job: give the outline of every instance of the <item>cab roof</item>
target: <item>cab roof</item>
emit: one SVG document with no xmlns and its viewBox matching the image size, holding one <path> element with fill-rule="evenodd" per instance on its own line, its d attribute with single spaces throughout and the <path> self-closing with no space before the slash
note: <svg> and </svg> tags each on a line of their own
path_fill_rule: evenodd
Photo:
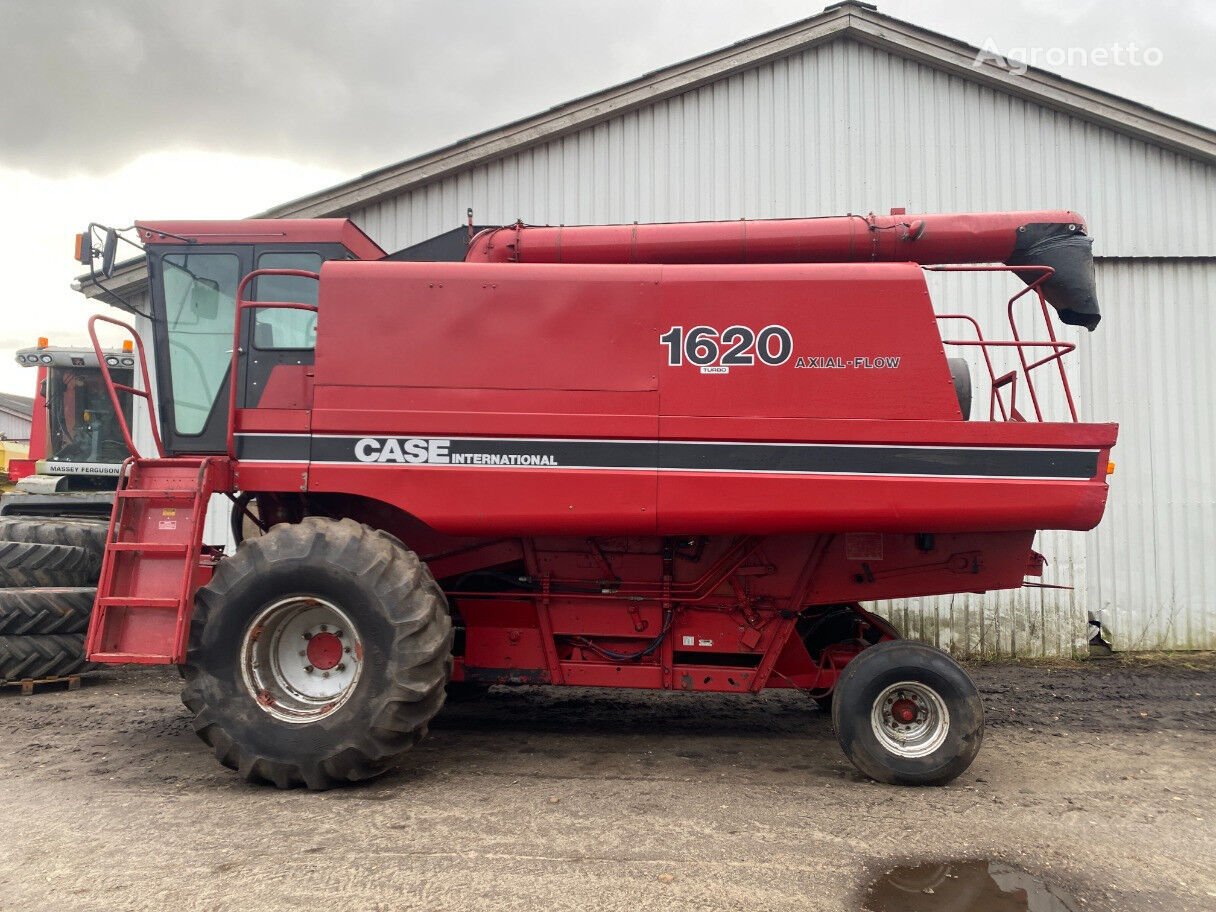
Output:
<svg viewBox="0 0 1216 912">
<path fill-rule="evenodd" d="M 157 220 L 135 222 L 139 237 L 144 244 L 181 245 L 183 241 L 204 244 L 262 244 L 289 243 L 294 244 L 339 243 L 361 260 L 383 259 L 385 252 L 348 218 L 326 218 L 321 219 L 257 219 L 202 221 Z"/>
</svg>

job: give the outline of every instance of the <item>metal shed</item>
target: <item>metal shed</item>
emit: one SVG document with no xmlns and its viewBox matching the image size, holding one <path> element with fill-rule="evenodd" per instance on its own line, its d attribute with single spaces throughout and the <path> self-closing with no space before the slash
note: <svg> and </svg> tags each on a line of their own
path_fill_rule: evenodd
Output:
<svg viewBox="0 0 1216 912">
<path fill-rule="evenodd" d="M 11 394 L 0 394 L 0 439 L 28 445 L 30 438 L 34 403 L 32 398 Z"/>
<path fill-rule="evenodd" d="M 1100 618 L 1117 649 L 1216 648 L 1216 570 L 1207 558 L 1216 548 L 1216 407 L 1212 403 L 1216 292 L 1216 132 L 1039 70 L 1003 67 L 976 48 L 879 13 L 867 4 L 846 1 L 816 16 L 378 171 L 264 213 L 276 217 L 350 216 L 385 249 L 396 250 L 453 228 L 471 206 L 479 223 L 579 223 L 780 217 L 878 210 L 898 205 L 922 212 L 1070 207 L 1084 213 L 1095 236 L 1100 290 L 1107 317 L 1072 367 L 1082 418 L 1122 422 L 1109 513 L 1095 534 L 1047 533 L 1036 546 L 1050 558 L 1049 581 L 1074 588 L 920 600 L 882 606 L 906 632 L 964 655 L 1067 655 L 1085 647 L 1088 616 Z M 973 303 L 992 323 L 1011 291 L 1003 278 L 977 277 L 936 288 L 939 304 Z M 133 269 L 118 278 L 138 294 L 143 274 Z"/>
</svg>

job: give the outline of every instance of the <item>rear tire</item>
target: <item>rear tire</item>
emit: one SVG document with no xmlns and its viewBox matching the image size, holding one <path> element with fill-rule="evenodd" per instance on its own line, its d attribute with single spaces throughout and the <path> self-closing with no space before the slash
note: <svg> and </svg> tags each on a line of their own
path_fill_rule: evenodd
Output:
<svg viewBox="0 0 1216 912">
<path fill-rule="evenodd" d="M 442 706 L 451 666 L 452 629 L 446 599 L 425 565 L 395 538 L 348 519 L 305 518 L 300 524 L 277 524 L 263 536 L 244 541 L 233 556 L 221 561 L 210 583 L 197 592 L 184 677 L 183 703 L 195 713 L 194 730 L 214 749 L 217 759 L 249 781 L 319 789 L 371 778 L 394 766 L 402 754 L 425 736 L 429 722 Z"/>
<path fill-rule="evenodd" d="M 0 681 L 5 682 L 30 678 L 35 679 L 61 677 L 90 670 L 93 666 L 86 662 L 84 652 L 84 636 L 80 634 L 64 635 L 18 636 L 0 636 Z"/>
<path fill-rule="evenodd" d="M 950 782 L 970 766 L 982 744 L 984 724 L 982 703 L 977 689 L 965 671 L 944 652 L 920 643 L 905 640 L 885 641 L 863 651 L 845 667 L 836 686 L 832 710 L 833 724 L 839 742 L 849 760 L 863 773 L 879 782 L 907 785 L 940 785 Z"/>
</svg>

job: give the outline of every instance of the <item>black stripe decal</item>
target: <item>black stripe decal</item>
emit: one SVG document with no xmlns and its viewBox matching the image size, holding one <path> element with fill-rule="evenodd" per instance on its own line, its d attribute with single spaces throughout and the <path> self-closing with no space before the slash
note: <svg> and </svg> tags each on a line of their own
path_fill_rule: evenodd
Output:
<svg viewBox="0 0 1216 912">
<path fill-rule="evenodd" d="M 235 447 L 237 458 L 249 461 L 306 461 L 310 460 L 311 438 L 307 435 L 281 435 L 237 434 L 235 438 Z"/>
<path fill-rule="evenodd" d="M 852 474 L 887 474 L 1009 477 L 1091 478 L 1096 471 L 1096 455 L 1093 451 L 922 447 L 823 446 L 813 445 L 750 445 L 679 443 L 660 444 L 661 464 L 664 468 L 764 472 Z"/>
<path fill-rule="evenodd" d="M 249 461 L 301 461 L 310 459 L 316 463 L 381 464 L 436 464 L 456 466 L 738 472 L 753 473 L 834 474 L 1090 479 L 1097 473 L 1098 450 L 1088 449 L 734 443 L 476 438 L 427 438 L 331 436 L 237 435 L 239 457 Z"/>
</svg>

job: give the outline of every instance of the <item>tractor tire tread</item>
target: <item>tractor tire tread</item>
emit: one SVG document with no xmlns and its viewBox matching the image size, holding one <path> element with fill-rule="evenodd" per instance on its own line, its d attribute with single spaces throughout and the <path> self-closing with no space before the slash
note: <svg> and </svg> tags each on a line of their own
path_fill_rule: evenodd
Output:
<svg viewBox="0 0 1216 912">
<path fill-rule="evenodd" d="M 95 666 L 85 661 L 84 634 L 58 634 L 54 635 L 19 636 L 0 635 L 0 681 L 6 682 L 25 679 L 41 679 L 62 677 L 90 670 Z"/>
<path fill-rule="evenodd" d="M 23 542 L 81 547 L 95 554 L 99 560 L 104 551 L 109 523 L 101 521 L 61 519 L 56 517 L 38 518 L 0 516 L 0 541 Z"/>
<path fill-rule="evenodd" d="M 21 636 L 84 633 L 87 629 L 97 590 L 91 587 L 0 588 L 0 635 Z"/>
<path fill-rule="evenodd" d="M 96 582 L 100 572 L 101 557 L 79 546 L 24 542 L 0 541 L 0 587 L 70 586 L 88 585 Z"/>
</svg>

